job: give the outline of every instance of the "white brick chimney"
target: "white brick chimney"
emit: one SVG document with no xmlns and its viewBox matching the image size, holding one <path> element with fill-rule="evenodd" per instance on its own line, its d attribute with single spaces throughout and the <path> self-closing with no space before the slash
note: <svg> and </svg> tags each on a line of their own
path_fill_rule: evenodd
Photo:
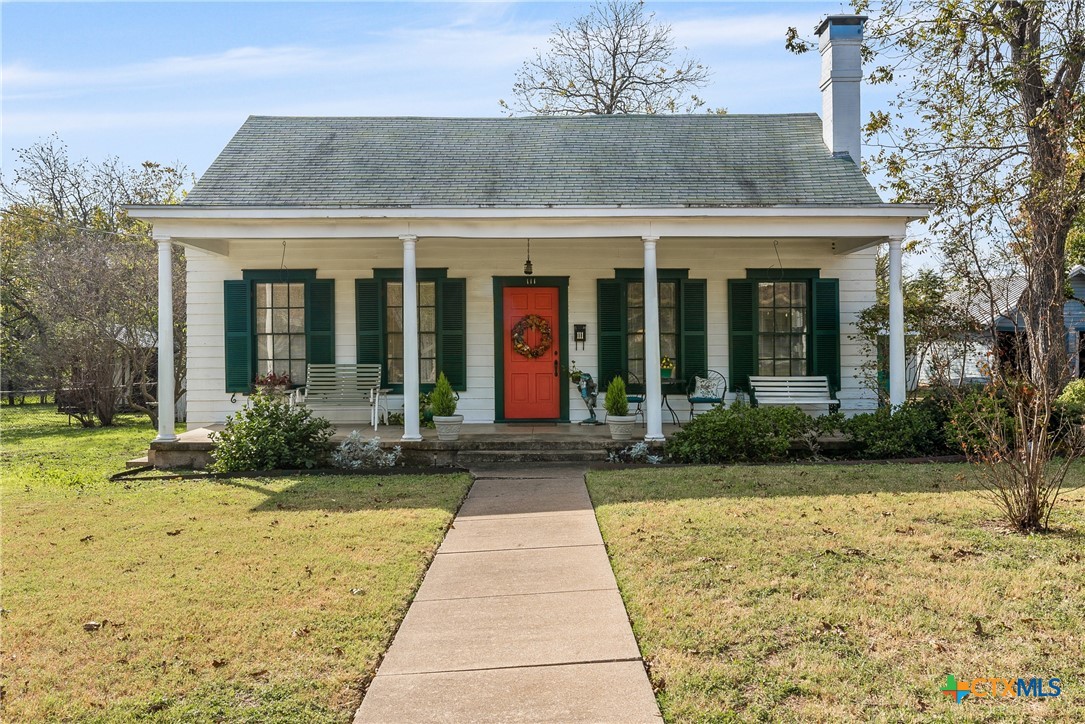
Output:
<svg viewBox="0 0 1085 724">
<path fill-rule="evenodd" d="M 823 137 L 825 143 L 834 155 L 847 153 L 857 165 L 861 161 L 861 132 L 860 89 L 862 78 L 861 49 L 864 25 L 868 17 L 853 15 L 831 15 L 820 24 L 816 32 L 819 37 L 819 48 L 822 59 L 821 81 Z"/>
</svg>

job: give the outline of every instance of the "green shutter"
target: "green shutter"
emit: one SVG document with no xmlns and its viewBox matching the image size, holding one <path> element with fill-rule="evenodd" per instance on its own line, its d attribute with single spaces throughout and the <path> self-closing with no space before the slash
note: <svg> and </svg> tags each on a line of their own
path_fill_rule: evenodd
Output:
<svg viewBox="0 0 1085 724">
<path fill-rule="evenodd" d="M 731 389 L 749 391 L 749 376 L 755 374 L 757 369 L 757 282 L 753 280 L 733 279 L 728 281 L 729 301 L 729 380 Z"/>
<path fill-rule="evenodd" d="M 356 302 L 357 364 L 385 364 L 383 349 L 383 320 L 381 300 L 381 283 L 375 279 L 358 279 L 355 284 Z M 383 379 L 387 380 L 387 370 L 385 369 Z"/>
<path fill-rule="evenodd" d="M 839 283 L 837 279 L 814 279 L 812 283 L 812 299 L 813 303 L 811 336 L 812 340 L 812 375 L 826 375 L 834 390 L 840 390 L 840 330 Z"/>
<path fill-rule="evenodd" d="M 680 282 L 681 298 L 681 335 L 679 357 L 679 376 L 683 379 L 692 380 L 694 376 L 705 376 L 707 371 L 707 284 L 705 280 L 695 279 L 687 279 Z"/>
<path fill-rule="evenodd" d="M 334 338 L 334 310 L 335 304 L 334 279 L 313 279 L 306 284 L 306 308 L 307 362 L 313 364 L 331 364 L 335 362 Z"/>
<path fill-rule="evenodd" d="M 454 389 L 459 390 L 466 390 L 467 368 L 466 324 L 466 279 L 438 279 L 437 284 L 438 343 L 437 352 L 437 362 L 439 371 L 443 371 Z"/>
<path fill-rule="evenodd" d="M 597 385 L 602 392 L 612 379 L 625 371 L 626 365 L 626 310 L 624 298 L 625 282 L 617 280 L 599 279 L 597 300 L 599 345 Z"/>
<path fill-rule="evenodd" d="M 253 358 L 254 348 L 252 298 L 251 285 L 249 281 L 239 280 L 226 280 L 224 284 L 225 372 L 225 391 L 233 393 L 238 392 L 248 394 L 252 389 L 254 379 Z"/>
</svg>

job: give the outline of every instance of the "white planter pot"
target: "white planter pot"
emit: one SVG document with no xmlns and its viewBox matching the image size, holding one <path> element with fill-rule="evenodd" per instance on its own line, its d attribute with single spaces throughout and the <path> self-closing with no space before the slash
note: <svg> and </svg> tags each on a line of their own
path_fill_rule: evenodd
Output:
<svg viewBox="0 0 1085 724">
<path fill-rule="evenodd" d="M 618 416 L 608 415 L 606 419 L 613 440 L 627 440 L 631 439 L 636 419 L 635 415 Z"/>
<path fill-rule="evenodd" d="M 444 441 L 453 441 L 458 440 L 463 420 L 463 415 L 439 416 L 434 415 L 433 419 L 439 440 Z"/>
</svg>

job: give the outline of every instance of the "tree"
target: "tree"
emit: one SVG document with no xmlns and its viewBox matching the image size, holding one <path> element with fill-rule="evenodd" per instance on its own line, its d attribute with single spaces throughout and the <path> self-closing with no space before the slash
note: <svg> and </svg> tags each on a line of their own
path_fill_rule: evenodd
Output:
<svg viewBox="0 0 1085 724">
<path fill-rule="evenodd" d="M 132 169 L 114 158 L 95 164 L 71 161 L 66 147 L 54 136 L 18 152 L 18 165 L 12 178 L 0 180 L 5 200 L 0 218 L 4 242 L 0 270 L 4 359 L 18 361 L 15 377 L 5 372 L 5 383 L 24 386 L 31 378 L 60 392 L 83 425 L 110 424 L 121 404 L 128 404 L 156 418 L 154 374 L 157 340 L 157 253 L 147 224 L 128 217 L 122 206 L 131 203 L 175 203 L 180 200 L 185 170 L 149 162 Z M 183 255 L 175 251 L 174 347 L 178 354 L 176 391 L 183 395 L 185 324 Z"/>
<path fill-rule="evenodd" d="M 1062 313 L 1065 296 L 1067 236 L 1085 207 L 1085 89 L 1082 78 L 1085 49 L 1082 0 L 884 0 L 867 28 L 865 58 L 875 64 L 868 78 L 874 84 L 896 84 L 899 90 L 889 109 L 871 113 L 867 140 L 881 149 L 869 161 L 886 172 L 896 201 L 924 203 L 933 206 L 929 227 L 948 269 L 967 287 L 990 287 L 993 278 L 1016 272 L 1025 278 L 1025 290 L 1018 305 L 1025 363 L 1015 366 L 1018 379 L 999 379 L 1009 371 L 992 366 L 992 386 L 1008 397 L 1018 434 L 1009 438 L 1015 446 L 1014 465 L 1005 464 L 1005 450 L 985 461 L 989 483 L 1022 503 L 1009 517 L 1023 531 L 1046 526 L 1045 502 L 1056 499 L 1063 468 L 1049 465 L 1063 436 L 1054 413 L 1054 401 L 1069 373 Z M 799 53 L 810 48 L 791 29 L 787 46 Z M 873 5 L 867 0 L 853 0 L 856 12 L 865 13 Z M 1056 496 L 1042 494 L 1053 486 Z"/>
<path fill-rule="evenodd" d="M 590 10 L 567 25 L 555 25 L 546 53 L 536 49 L 534 58 L 524 62 L 516 77 L 511 106 L 501 99 L 501 106 L 511 112 L 540 115 L 603 115 L 633 113 L 691 112 L 702 107 L 705 102 L 690 91 L 707 84 L 710 72 L 695 58 L 677 56 L 670 25 L 656 23 L 654 13 L 645 14 L 643 3 L 624 0 L 607 0 L 593 4 Z"/>
</svg>

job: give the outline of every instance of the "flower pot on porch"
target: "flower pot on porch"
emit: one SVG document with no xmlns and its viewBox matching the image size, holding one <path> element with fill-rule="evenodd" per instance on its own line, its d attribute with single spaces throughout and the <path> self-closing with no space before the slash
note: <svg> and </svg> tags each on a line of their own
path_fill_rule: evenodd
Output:
<svg viewBox="0 0 1085 724">
<path fill-rule="evenodd" d="M 613 440 L 627 440 L 631 439 L 636 419 L 636 415 L 615 416 L 617 415 L 608 415 L 606 420 Z"/>
<path fill-rule="evenodd" d="M 670 379 L 672 375 L 673 370 L 669 368 L 661 368 L 660 372 L 661 378 L 666 379 Z"/>
<path fill-rule="evenodd" d="M 440 416 L 434 415 L 433 420 L 439 440 L 444 441 L 454 441 L 458 440 L 463 421 L 463 415 Z"/>
</svg>

